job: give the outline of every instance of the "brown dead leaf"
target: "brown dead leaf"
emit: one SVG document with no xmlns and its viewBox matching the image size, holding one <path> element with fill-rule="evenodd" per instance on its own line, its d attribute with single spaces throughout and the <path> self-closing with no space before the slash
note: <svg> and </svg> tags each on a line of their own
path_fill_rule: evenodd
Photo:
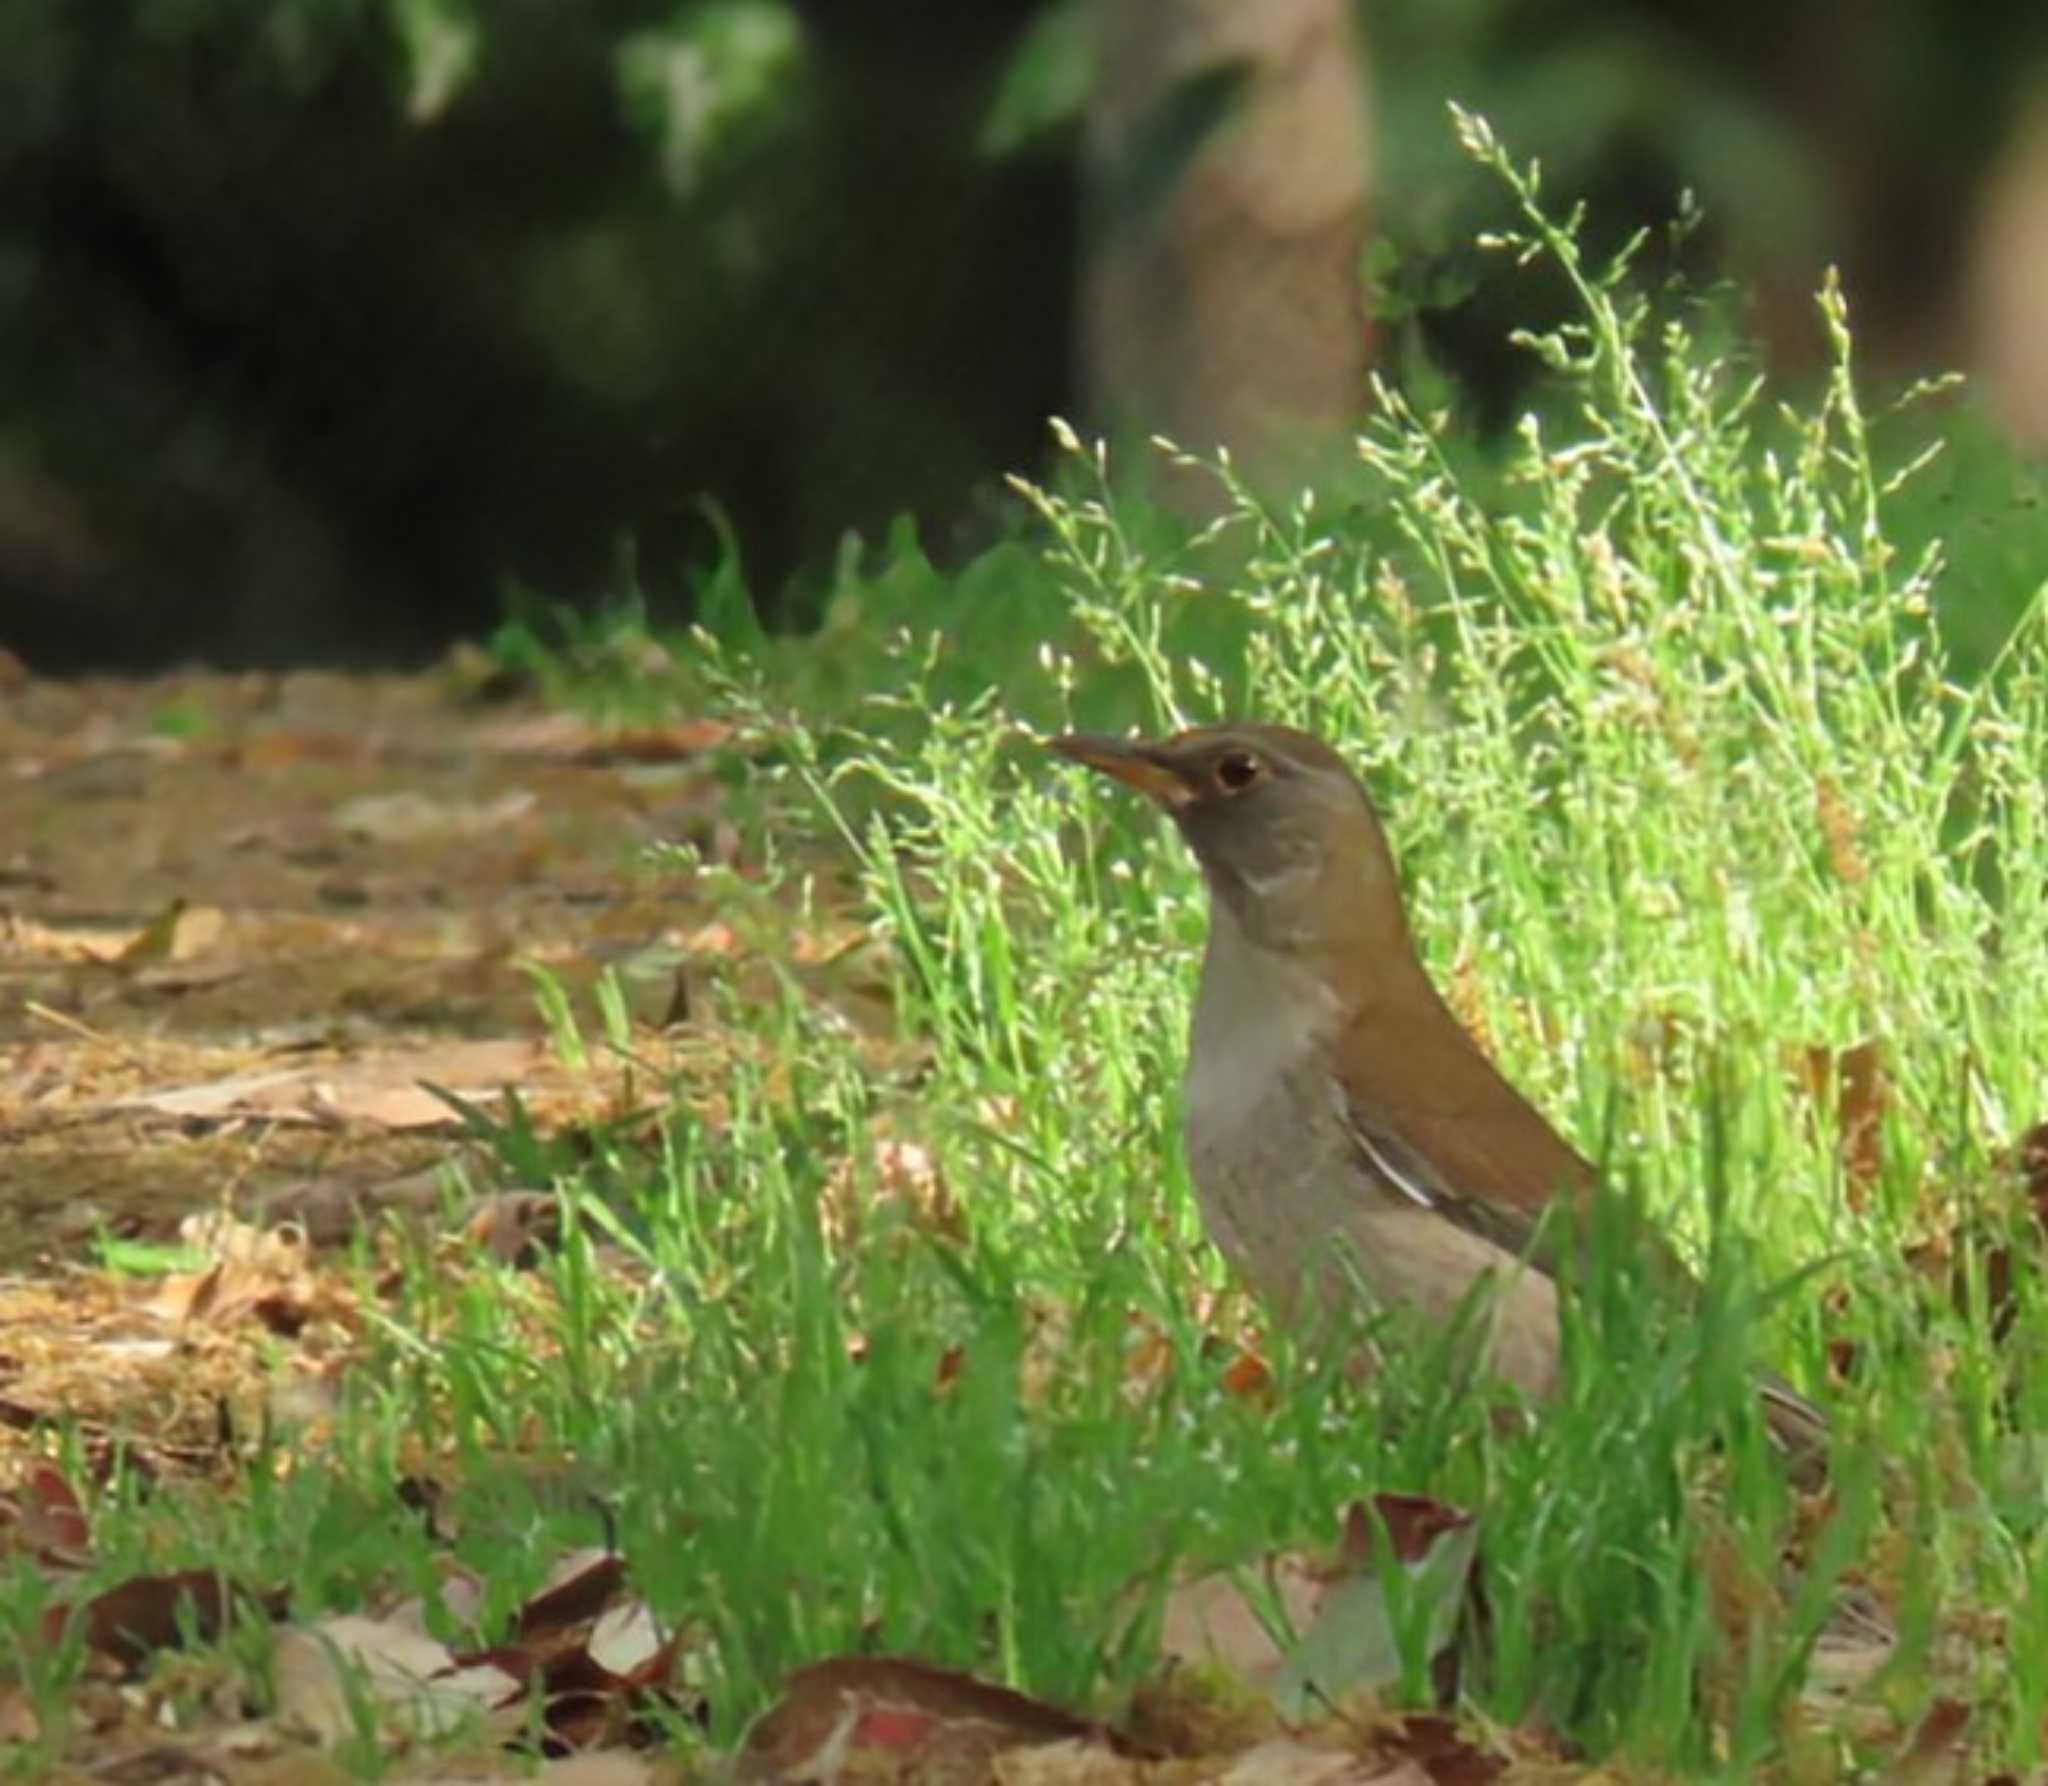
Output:
<svg viewBox="0 0 2048 1786">
<path fill-rule="evenodd" d="M 1882 1125 L 1890 1094 L 1879 1045 L 1873 1038 L 1855 1045 L 1840 1054 L 1837 1067 L 1840 1088 L 1837 1105 L 1840 1157 L 1855 1207 L 1878 1182 L 1882 1168 Z"/>
<path fill-rule="evenodd" d="M 664 1636 L 645 1602 L 622 1596 L 625 1574 L 622 1558 L 611 1552 L 592 1549 L 573 1553 L 557 1562 L 548 1585 L 526 1603 L 502 1640 L 449 1655 L 430 1677 L 489 1678 L 475 1674 L 481 1669 L 509 1683 L 497 1706 L 538 1702 L 540 1722 L 554 1743 L 575 1748 L 618 1742 L 645 1744 L 656 1734 L 648 1713 L 665 1700 L 682 1647 L 679 1638 Z M 411 1603 L 382 1622 L 405 1632 L 421 1629 L 424 1610 Z M 474 1590 L 464 1583 L 458 1596 L 444 1587 L 443 1604 L 474 1601 Z"/>
<path fill-rule="evenodd" d="M 167 1275 L 140 1306 L 147 1312 L 170 1323 L 205 1322 L 226 1327 L 252 1315 L 270 1330 L 288 1338 L 304 1327 L 307 1310 L 269 1275 L 251 1266 L 220 1260 L 202 1271 Z"/>
<path fill-rule="evenodd" d="M 1170 1378 L 1177 1362 L 1173 1343 L 1163 1326 L 1142 1312 L 1133 1310 L 1127 1318 L 1134 1335 L 1126 1359 L 1126 1387 L 1135 1400 L 1157 1392 Z"/>
<path fill-rule="evenodd" d="M 335 808 L 330 818 L 337 829 L 383 844 L 399 844 L 436 836 L 494 836 L 529 814 L 538 806 L 538 796 L 528 790 L 512 789 L 486 801 L 465 801 L 437 798 L 413 791 L 357 796 Z"/>
<path fill-rule="evenodd" d="M 189 1570 L 167 1575 L 133 1577 L 79 1607 L 55 1606 L 45 1616 L 44 1629 L 47 1640 L 56 1644 L 73 1625 L 81 1626 L 88 1648 L 126 1667 L 139 1667 L 159 1650 L 180 1646 L 188 1632 L 200 1642 L 214 1642 L 228 1626 L 238 1601 L 258 1605 L 273 1616 L 281 1616 L 289 1596 L 282 1591 L 260 1596 L 212 1570 Z"/>
<path fill-rule="evenodd" d="M 522 1270 L 534 1270 L 560 1246 L 562 1235 L 561 1201 L 550 1192 L 514 1189 L 481 1197 L 462 1227 L 465 1240 L 501 1264 Z"/>
<path fill-rule="evenodd" d="M 872 1218 L 883 1212 L 922 1231 L 956 1238 L 962 1231 L 962 1211 L 930 1151 L 920 1143 L 885 1137 L 874 1139 L 865 1162 L 845 1157 L 833 1163 L 821 1194 L 821 1212 L 829 1234 L 838 1245 L 850 1249 L 860 1243 Z"/>
<path fill-rule="evenodd" d="M 1342 1550 L 1346 1564 L 1355 1567 L 1370 1564 L 1378 1550 L 1380 1533 L 1383 1528 L 1396 1559 L 1405 1566 L 1422 1561 L 1444 1536 L 1472 1525 L 1474 1515 L 1432 1498 L 1382 1492 L 1368 1502 L 1353 1502 L 1346 1508 Z"/>
<path fill-rule="evenodd" d="M 1201 1327 L 1199 1354 L 1204 1373 L 1215 1372 L 1214 1381 L 1230 1395 L 1257 1400 L 1272 1393 L 1272 1373 L 1261 1349 L 1264 1338 L 1238 1297 L 1202 1294 L 1195 1301 L 1194 1314 Z M 1126 1396 L 1135 1403 L 1160 1390 L 1181 1366 L 1174 1339 L 1160 1322 L 1135 1309 L 1126 1316 L 1131 1333 L 1125 1360 Z"/>
<path fill-rule="evenodd" d="M 1342 1557 L 1334 1567 L 1284 1552 L 1267 1558 L 1261 1567 L 1261 1593 L 1249 1592 L 1240 1572 L 1221 1572 L 1187 1583 L 1167 1597 L 1160 1641 L 1166 1657 L 1221 1666 L 1264 1694 L 1285 1718 L 1299 1721 L 1319 1705 L 1390 1685 L 1403 1675 L 1403 1655 L 1389 1598 L 1390 1583 L 1374 1559 L 1383 1525 L 1404 1581 L 1390 1584 L 1427 1597 L 1429 1657 L 1433 1659 L 1450 1647 L 1469 1586 L 1478 1533 L 1472 1515 L 1425 1498 L 1384 1494 L 1374 1497 L 1374 1513 L 1355 1505 L 1346 1515 Z"/>
<path fill-rule="evenodd" d="M 1858 823 L 1840 787 L 1830 777 L 1820 776 L 1815 785 L 1816 821 L 1824 842 L 1827 858 L 1836 875 L 1845 885 L 1860 885 L 1868 876 L 1868 866 L 1860 847 Z"/>
<path fill-rule="evenodd" d="M 41 1737 L 41 1726 L 33 1700 L 25 1688 L 12 1685 L 0 1685 L 0 1745 L 24 1745 L 36 1742 Z"/>
<path fill-rule="evenodd" d="M 2005 1235 L 2015 1231 L 2023 1243 L 2048 1237 L 2048 1122 L 2029 1128 L 2004 1162 L 2019 1181 L 2025 1216 L 2031 1219 L 2033 1233 L 2029 1238 L 2025 1227 L 1977 1235 L 1976 1255 L 1981 1268 L 1985 1308 L 1993 1339 L 2003 1341 L 2010 1332 L 2019 1312 L 2014 1290 L 2015 1249 Z M 1969 1257 L 1971 1234 L 1944 1228 L 1905 1248 L 1904 1259 L 1926 1282 L 1946 1290 L 1953 1308 L 1967 1316 L 1975 1296 Z M 1856 1364 L 1856 1347 L 1838 1339 L 1829 1345 L 1830 1364 L 1845 1378 Z"/>
<path fill-rule="evenodd" d="M 339 1317 L 353 1310 L 353 1299 L 338 1281 L 320 1280 L 312 1271 L 303 1237 L 282 1231 L 265 1232 L 231 1220 L 191 1217 L 181 1229 L 188 1240 L 219 1255 L 202 1270 L 166 1275 L 137 1306 L 157 1319 L 175 1324 L 202 1323 L 224 1329 L 250 1319 L 282 1337 L 296 1337 L 319 1311 Z"/>
<path fill-rule="evenodd" d="M 1273 1386 L 1271 1369 L 1258 1353 L 1249 1349 L 1240 1349 L 1221 1375 L 1220 1382 L 1228 1394 L 1245 1399 L 1260 1399 L 1269 1395 Z"/>
<path fill-rule="evenodd" d="M 597 1619 L 622 1588 L 625 1578 L 625 1562 L 617 1553 L 595 1549 L 577 1551 L 558 1561 L 546 1586 L 522 1607 L 515 1626 L 519 1637 L 530 1640 L 551 1635 Z"/>
<path fill-rule="evenodd" d="M 617 1672 L 600 1660 L 588 1643 L 561 1643 L 539 1656 L 523 1645 L 507 1645 L 455 1658 L 458 1667 L 495 1666 L 520 1682 L 528 1695 L 541 1701 L 543 1724 L 555 1742 L 578 1750 L 620 1744 L 642 1747 L 655 1740 L 658 1731 L 648 1714 L 664 1699 L 681 1645 L 672 1639 L 658 1646 L 631 1672 Z"/>
<path fill-rule="evenodd" d="M 985 1779 L 996 1757 L 1017 1748 L 1067 1741 L 1108 1743 L 1107 1729 L 1052 1705 L 959 1672 L 901 1658 L 833 1658 L 799 1670 L 788 1678 L 782 1699 L 751 1728 L 739 1759 L 739 1777 L 752 1782 L 830 1779 L 858 1755 L 864 1778 L 925 1781 Z"/>
<path fill-rule="evenodd" d="M 1944 1786 L 1962 1776 L 1964 1759 L 1958 1742 L 1971 1720 L 1970 1708 L 1956 1700 L 1937 1699 L 1927 1712 L 1905 1751 L 1882 1776 L 1885 1786 Z"/>
<path fill-rule="evenodd" d="M 592 1624 L 588 1639 L 588 1650 L 594 1660 L 616 1677 L 634 1685 L 648 1685 L 664 1680 L 679 1647 L 676 1635 L 665 1632 L 649 1605 L 635 1597 L 610 1604 Z"/>
<path fill-rule="evenodd" d="M 1451 1719 L 1432 1715 L 1413 1715 L 1403 1718 L 1392 1737 L 1381 1736 L 1380 1749 L 1418 1767 L 1434 1786 L 1485 1786 L 1508 1768 L 1509 1758 L 1480 1749 L 1465 1737 Z"/>
<path fill-rule="evenodd" d="M 427 1735 L 447 1734 L 476 1714 L 516 1706 L 523 1696 L 519 1681 L 488 1662 L 459 1667 L 448 1648 L 406 1619 L 345 1613 L 280 1631 L 271 1656 L 278 1718 L 329 1748 L 357 1734 L 356 1704 L 365 1696 L 396 1729 Z"/>
<path fill-rule="evenodd" d="M 45 1562 L 77 1567 L 88 1559 L 91 1547 L 91 1528 L 85 1511 L 67 1476 L 53 1464 L 37 1460 L 28 1467 L 23 1493 L 0 1496 L 0 1549 L 28 1553 Z"/>
<path fill-rule="evenodd" d="M 256 1119 L 346 1127 L 360 1125 L 395 1131 L 461 1127 L 459 1117 L 425 1086 L 429 1081 L 472 1101 L 488 1101 L 532 1080 L 560 1078 L 552 1054 L 541 1041 L 524 1038 L 450 1041 L 438 1046 L 397 1048 L 322 1064 L 249 1072 L 206 1083 L 170 1086 L 126 1095 L 104 1108 L 204 1122 Z"/>
<path fill-rule="evenodd" d="M 1256 1686 L 1268 1683 L 1285 1663 L 1285 1653 L 1262 1611 L 1234 1573 L 1216 1572 L 1186 1582 L 1169 1593 L 1162 1615 L 1160 1648 L 1168 1661 L 1208 1663 Z M 1285 1624 L 1296 1632 L 1307 1629 L 1320 1602 L 1325 1582 L 1303 1559 L 1281 1556 L 1268 1561 L 1264 1584 Z"/>
<path fill-rule="evenodd" d="M 1883 1067 L 1881 1045 L 1874 1037 L 1837 1051 L 1810 1045 L 1799 1057 L 1795 1081 L 1813 1112 L 1830 1111 L 1837 1138 L 1837 1151 L 1851 1208 L 1861 1209 L 1882 1174 L 1882 1124 L 1890 1103 L 1890 1083 Z"/>
</svg>

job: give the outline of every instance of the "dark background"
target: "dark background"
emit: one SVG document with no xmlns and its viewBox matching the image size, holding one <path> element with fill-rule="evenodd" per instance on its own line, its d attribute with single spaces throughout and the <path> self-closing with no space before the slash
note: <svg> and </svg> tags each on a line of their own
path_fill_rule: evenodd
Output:
<svg viewBox="0 0 2048 1786">
<path fill-rule="evenodd" d="M 1008 525 L 998 476 L 1041 459 L 1049 413 L 1085 415 L 1074 352 L 1081 204 L 1077 149 L 1089 80 L 1081 5 L 905 0 L 875 8 L 738 0 L 667 6 L 615 0 L 0 0 L 0 641 L 40 670 L 410 660 L 491 624 L 518 589 L 578 602 L 637 587 L 660 612 L 687 613 L 695 574 L 736 540 L 758 603 L 780 625 L 805 624 L 844 536 L 913 512 L 936 554 L 967 552 Z M 1808 296 L 1827 262 L 1844 266 L 1868 363 L 1899 379 L 1972 358 L 1967 287 L 1982 193 L 2027 143 L 2048 30 L 2040 6 L 1924 0 L 1627 4 L 1618 0 L 1377 0 L 1359 12 L 1376 136 L 1372 255 L 1385 363 L 1441 382 L 1482 426 L 1509 418 L 1528 367 L 1503 338 L 1555 296 L 1480 269 L 1468 244 L 1500 198 L 1455 148 L 1443 109 L 1453 96 L 1487 114 L 1516 154 L 1543 156 L 1551 190 L 1586 194 L 1602 238 L 1670 217 L 1685 187 L 1707 208 L 1694 270 L 1741 281 L 1743 326 L 1793 371 L 1818 355 Z"/>
</svg>

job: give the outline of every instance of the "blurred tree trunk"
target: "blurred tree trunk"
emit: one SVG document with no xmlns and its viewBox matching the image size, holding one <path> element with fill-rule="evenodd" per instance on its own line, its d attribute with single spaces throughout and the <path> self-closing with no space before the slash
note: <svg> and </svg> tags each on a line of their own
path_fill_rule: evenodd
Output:
<svg viewBox="0 0 2048 1786">
<path fill-rule="evenodd" d="M 1085 134 L 1088 221 L 1081 294 L 1082 364 L 1092 420 L 1119 432 L 1161 433 L 1202 454 L 1224 444 L 1256 481 L 1293 480 L 1343 448 L 1364 401 L 1371 346 L 1361 284 L 1370 173 L 1366 89 L 1350 0 L 1101 0 L 1102 62 Z"/>
<path fill-rule="evenodd" d="M 1978 202 L 1967 279 L 1967 361 L 1989 406 L 2014 441 L 2036 455 L 2048 450 L 2048 100 L 2037 99 L 2029 106 L 1994 168 Z"/>
</svg>

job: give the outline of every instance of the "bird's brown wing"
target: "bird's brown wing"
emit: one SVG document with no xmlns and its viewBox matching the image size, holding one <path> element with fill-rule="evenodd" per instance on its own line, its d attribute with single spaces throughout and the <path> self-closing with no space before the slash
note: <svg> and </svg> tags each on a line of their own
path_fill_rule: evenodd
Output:
<svg viewBox="0 0 2048 1786">
<path fill-rule="evenodd" d="M 1430 999 L 1403 1001 L 1403 1009 L 1423 1016 L 1403 1031 L 1393 1031 L 1373 1008 L 1365 1009 L 1337 1051 L 1347 1121 L 1365 1164 L 1390 1187 L 1553 1277 L 1559 1268 L 1552 1239 L 1541 1230 L 1541 1215 L 1560 1194 L 1582 1207 L 1599 1182 L 1594 1169 L 1498 1071 L 1431 988 Z M 1764 1373 L 1758 1385 L 1768 1428 L 1793 1458 L 1810 1464 L 1826 1452 L 1828 1418 L 1775 1373 Z M 1663 1237 L 1647 1234 L 1641 1239 L 1659 1277 L 1674 1288 L 1694 1281 Z"/>
<path fill-rule="evenodd" d="M 1495 1068 L 1430 987 L 1426 996 L 1363 1009 L 1335 1051 L 1346 1118 L 1367 1165 L 1393 1188 L 1509 1252 L 1551 1272 L 1555 1261 L 1529 1251 L 1544 1212 L 1559 1194 L 1581 1203 L 1596 1183 L 1594 1169 Z M 1396 1028 L 1385 1017 L 1389 1008 L 1402 1010 L 1405 1020 Z"/>
</svg>

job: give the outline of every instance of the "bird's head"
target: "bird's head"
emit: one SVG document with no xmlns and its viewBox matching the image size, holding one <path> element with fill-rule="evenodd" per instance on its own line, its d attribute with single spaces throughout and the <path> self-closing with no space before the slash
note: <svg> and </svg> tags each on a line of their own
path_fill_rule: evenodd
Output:
<svg viewBox="0 0 2048 1786">
<path fill-rule="evenodd" d="M 1262 947 L 1290 953 L 1324 952 L 1380 942 L 1390 925 L 1405 947 L 1407 934 L 1397 878 L 1380 822 L 1360 782 L 1335 750 L 1310 734 L 1278 725 L 1236 724 L 1192 729 L 1153 743 L 1076 733 L 1051 740 L 1051 749 L 1147 794 L 1173 818 L 1200 863 L 1214 899 L 1223 904 L 1247 939 Z"/>
</svg>

